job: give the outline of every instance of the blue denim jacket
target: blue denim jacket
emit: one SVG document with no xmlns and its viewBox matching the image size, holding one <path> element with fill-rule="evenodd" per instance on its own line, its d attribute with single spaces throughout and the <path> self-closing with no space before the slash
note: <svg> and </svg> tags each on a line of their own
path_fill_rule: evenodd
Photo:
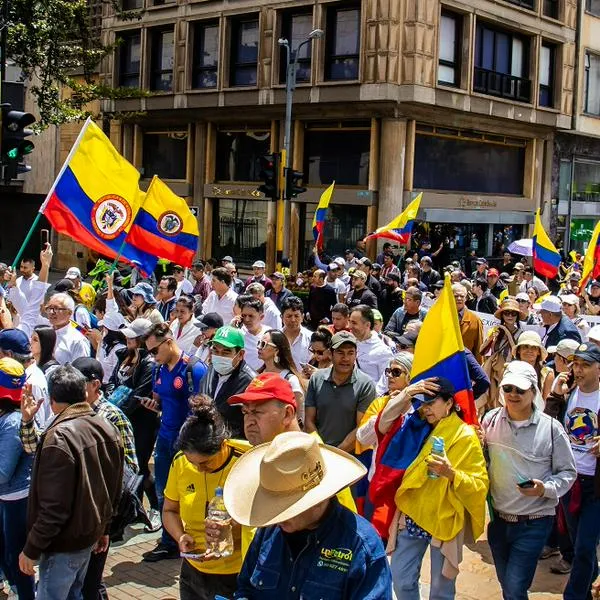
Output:
<svg viewBox="0 0 600 600">
<path fill-rule="evenodd" d="M 331 508 L 321 524 L 308 538 L 307 544 L 294 561 L 281 529 L 277 526 L 259 529 L 249 549 L 238 578 L 238 589 L 234 598 L 253 600 L 386 600 L 392 600 L 392 589 L 391 574 L 382 543 L 374 528 L 363 518 L 353 513 L 333 499 Z"/>
<path fill-rule="evenodd" d="M 21 419 L 20 410 L 0 415 L 0 496 L 18 492 L 29 488 L 34 454 L 29 455 L 24 451 L 19 434 Z"/>
</svg>

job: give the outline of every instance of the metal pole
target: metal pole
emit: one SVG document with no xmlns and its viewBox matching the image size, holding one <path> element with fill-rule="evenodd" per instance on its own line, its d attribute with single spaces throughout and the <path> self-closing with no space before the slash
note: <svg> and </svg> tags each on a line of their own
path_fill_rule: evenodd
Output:
<svg viewBox="0 0 600 600">
<path fill-rule="evenodd" d="M 293 93 L 295 88 L 296 70 L 296 53 L 291 50 L 289 43 L 285 44 L 287 59 L 286 82 L 286 109 L 285 114 L 284 137 L 285 162 L 284 169 L 284 181 L 287 181 L 287 173 L 292 164 L 291 143 L 291 125 L 292 113 Z M 291 234 L 290 230 L 291 222 L 291 199 L 287 197 L 287 185 L 284 184 L 284 188 L 282 194 L 284 200 L 283 231 L 283 255 L 290 260 L 290 242 Z"/>
</svg>

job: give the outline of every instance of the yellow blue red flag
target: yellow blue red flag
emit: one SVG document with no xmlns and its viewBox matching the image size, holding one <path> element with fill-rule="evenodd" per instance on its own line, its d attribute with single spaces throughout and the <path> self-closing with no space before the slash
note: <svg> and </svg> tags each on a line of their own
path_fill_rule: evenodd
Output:
<svg viewBox="0 0 600 600">
<path fill-rule="evenodd" d="M 107 257 L 114 258 L 120 253 L 124 259 L 149 274 L 155 269 L 157 256 L 129 243 L 126 239 L 143 196 L 139 188 L 139 171 L 119 154 L 108 138 L 94 122 L 88 119 L 84 125 L 60 172 L 39 212 L 45 215 L 55 230 L 72 238 L 87 247 Z"/>
<path fill-rule="evenodd" d="M 379 238 L 385 238 L 393 240 L 401 244 L 409 244 L 412 232 L 412 229 L 418 213 L 423 194 L 421 192 L 406 208 L 403 212 L 386 225 L 379 228 L 374 232 L 366 236 L 365 240 Z"/>
<path fill-rule="evenodd" d="M 156 176 L 154 176 L 139 209 L 129 232 L 128 242 L 138 248 L 142 248 L 160 258 L 169 260 L 185 267 L 191 267 L 198 246 L 199 232 L 197 219 L 192 213 L 184 199 L 173 193 L 167 185 Z"/>
<path fill-rule="evenodd" d="M 585 255 L 582 272 L 581 289 L 582 289 L 586 286 L 590 279 L 596 279 L 600 277 L 600 221 L 598 221 L 595 226 L 592 236 Z"/>
<path fill-rule="evenodd" d="M 554 278 L 558 273 L 561 258 L 559 253 L 545 231 L 540 219 L 540 209 L 536 211 L 532 246 L 533 252 L 533 266 L 535 271 L 543 276 L 550 278 Z"/>
<path fill-rule="evenodd" d="M 318 250 L 321 250 L 323 246 L 323 234 L 327 211 L 334 191 L 335 180 L 322 194 L 313 218 L 312 229 L 313 227 L 313 236 Z"/>
</svg>

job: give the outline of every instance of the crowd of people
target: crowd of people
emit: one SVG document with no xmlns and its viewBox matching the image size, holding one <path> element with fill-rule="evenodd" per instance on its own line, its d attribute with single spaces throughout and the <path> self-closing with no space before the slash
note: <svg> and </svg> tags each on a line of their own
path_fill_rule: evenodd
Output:
<svg viewBox="0 0 600 600">
<path fill-rule="evenodd" d="M 38 275 L 32 258 L 21 261 L 19 273 L 1 266 L 5 284 L 0 290 L 0 568 L 13 597 L 22 600 L 95 600 L 109 597 L 102 576 L 111 543 L 122 539 L 126 526 L 142 521 L 147 532 L 161 532 L 156 547 L 142 555 L 145 562 L 181 559 L 180 599 L 236 598 L 419 599 L 422 558 L 431 550 L 430 598 L 453 598 L 464 545 L 486 533 L 505 600 L 527 599 L 538 561 L 553 558 L 552 572 L 569 574 L 563 596 L 568 600 L 589 599 L 598 573 L 596 550 L 600 537 L 600 328 L 592 318 L 600 313 L 600 279 L 581 286 L 581 264 L 567 265 L 561 281 L 542 281 L 530 265 L 506 255 L 500 268 L 490 267 L 485 258 L 472 257 L 473 273 L 459 262 L 444 266 L 425 241 L 416 252 L 399 257 L 388 242 L 375 263 L 355 250 L 330 259 L 315 251 L 310 287 L 301 294 L 285 272 L 266 273 L 266 264 L 258 259 L 244 281 L 230 256 L 203 261 L 127 287 L 119 270 L 107 275 L 104 287 L 96 291 L 73 266 L 58 283 L 49 284 L 52 248 L 42 250 Z M 439 339 L 418 340 L 424 320 L 444 288 L 449 276 L 480 424 L 468 425 L 451 381 L 442 376 L 410 381 L 415 349 L 442 343 Z M 392 467 L 385 457 L 391 448 L 405 444 L 416 447 L 412 461 Z M 211 519 L 209 507 L 221 493 L 230 519 Z M 230 528 L 233 550 L 220 554 L 212 550 Z"/>
</svg>

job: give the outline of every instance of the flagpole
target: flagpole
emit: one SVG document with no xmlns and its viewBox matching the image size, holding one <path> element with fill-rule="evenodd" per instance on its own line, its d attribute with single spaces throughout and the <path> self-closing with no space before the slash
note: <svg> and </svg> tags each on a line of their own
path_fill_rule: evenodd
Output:
<svg viewBox="0 0 600 600">
<path fill-rule="evenodd" d="M 65 171 L 71 159 L 78 147 L 85 132 L 91 122 L 91 117 L 88 117 L 68 155 L 52 185 L 31 226 L 12 264 L 13 269 L 17 266 L 36 228 L 40 221 L 45 208 L 55 190 L 57 183 Z"/>
<path fill-rule="evenodd" d="M 129 230 L 121 245 L 113 262 L 109 268 L 108 274 L 112 274 L 116 270 L 118 262 L 124 250 L 127 243 L 127 239 L 129 234 Z M 142 208 L 146 198 L 147 194 L 151 188 L 157 176 L 154 175 L 142 202 L 140 204 L 132 221 L 132 225 L 135 220 L 135 217 Z"/>
</svg>

